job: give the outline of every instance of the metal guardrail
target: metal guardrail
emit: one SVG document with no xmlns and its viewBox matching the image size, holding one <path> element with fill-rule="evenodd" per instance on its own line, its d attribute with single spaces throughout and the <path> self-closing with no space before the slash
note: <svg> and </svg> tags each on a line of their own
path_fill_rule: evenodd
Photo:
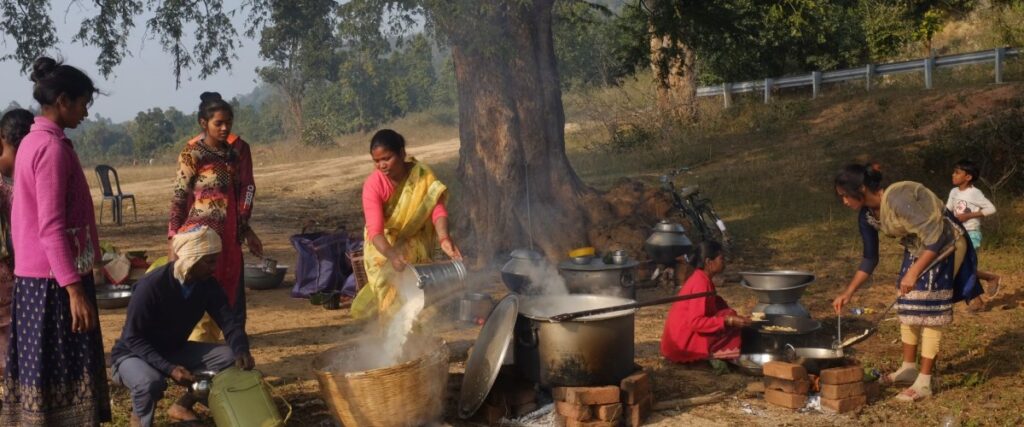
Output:
<svg viewBox="0 0 1024 427">
<path fill-rule="evenodd" d="M 815 71 L 807 75 L 791 76 L 733 83 L 725 83 L 721 85 L 700 87 L 697 90 L 697 97 L 723 96 L 726 108 L 731 106 L 731 94 L 763 91 L 765 103 L 770 102 L 772 90 L 777 89 L 812 86 L 813 97 L 817 97 L 822 84 L 859 80 L 863 80 L 870 91 L 873 77 L 912 72 L 923 72 L 926 88 L 931 89 L 933 85 L 933 75 L 935 69 L 975 64 L 994 63 L 995 83 L 1003 83 L 1002 73 L 1004 60 L 1021 55 L 1021 49 L 1002 47 L 990 50 L 881 64 L 869 64 L 862 67 L 824 72 Z"/>
</svg>

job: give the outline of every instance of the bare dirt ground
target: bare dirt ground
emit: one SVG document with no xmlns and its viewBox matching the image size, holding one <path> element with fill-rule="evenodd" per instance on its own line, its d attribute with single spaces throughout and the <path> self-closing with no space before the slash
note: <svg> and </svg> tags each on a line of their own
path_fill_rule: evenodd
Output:
<svg viewBox="0 0 1024 427">
<path fill-rule="evenodd" d="M 737 237 L 737 252 L 727 261 L 731 272 L 753 269 L 804 269 L 816 272 L 817 280 L 803 296 L 803 304 L 829 328 L 835 324 L 829 302 L 845 285 L 861 254 L 854 214 L 841 207 L 827 189 L 831 174 L 839 164 L 853 159 L 882 158 L 897 164 L 911 164 L 900 147 L 925 140 L 914 109 L 916 96 L 885 98 L 877 95 L 866 101 L 858 98 L 817 106 L 776 135 L 755 132 L 714 138 L 706 150 L 716 152 L 711 161 L 684 178 L 715 198 L 715 205 Z M 655 414 L 647 421 L 657 426 L 704 425 L 935 425 L 952 418 L 965 425 L 1023 425 L 1024 349 L 1024 292 L 1019 285 L 1024 277 L 1024 251 L 1021 247 L 1023 202 L 998 198 L 1000 217 L 995 224 L 1007 243 L 982 251 L 982 265 L 1003 274 L 1003 292 L 988 304 L 991 310 L 971 316 L 958 306 L 954 323 L 947 328 L 938 365 L 936 398 L 911 406 L 891 401 L 897 389 L 884 390 L 882 400 L 850 415 L 827 415 L 812 411 L 804 413 L 774 408 L 755 396 L 746 396 L 742 388 L 754 378 L 735 373 L 717 376 L 709 371 L 665 363 L 657 352 L 667 306 L 640 309 L 636 318 L 637 362 L 653 372 L 657 400 L 697 396 L 724 389 L 733 395 L 721 403 Z M 249 331 L 258 368 L 271 378 L 279 393 L 295 406 L 291 426 L 330 425 L 311 367 L 313 357 L 355 335 L 360 329 L 343 311 L 327 311 L 289 296 L 287 287 L 266 291 L 248 291 Z M 271 159 L 256 159 L 258 192 L 253 223 L 271 257 L 292 265 L 296 256 L 287 239 L 311 219 L 328 229 L 344 223 L 351 229 L 362 227 L 358 191 L 371 166 L 368 156 L 363 153 L 278 164 Z M 165 232 L 172 171 L 171 166 L 125 168 L 123 189 L 138 197 L 139 219 L 121 227 L 101 225 L 100 237 L 123 249 L 147 249 L 156 257 L 166 252 Z M 600 156 L 574 150 L 571 156 L 577 169 L 588 182 L 609 182 L 608 176 L 644 176 L 655 182 L 653 172 L 688 163 L 673 154 L 613 155 L 606 161 L 588 159 Z M 853 305 L 881 310 L 890 300 L 900 251 L 893 241 L 884 241 L 881 263 L 873 285 L 861 290 Z M 856 357 L 867 366 L 888 370 L 898 366 L 899 338 L 895 321 L 887 320 L 877 335 L 857 347 Z M 458 154 L 457 140 L 411 145 L 409 152 L 449 175 Z M 935 106 L 962 97 L 1019 97 L 1024 88 L 1017 86 L 931 93 Z M 438 331 L 452 345 L 454 362 L 463 359 L 478 330 L 450 327 Z M 722 283 L 718 291 L 739 311 L 749 311 L 757 301 L 736 283 Z M 125 310 L 101 311 L 103 331 L 108 350 L 121 330 Z M 124 390 L 115 388 L 116 424 L 125 424 L 130 401 Z M 933 189 L 942 196 L 948 190 L 947 171 L 936 171 Z M 850 331 L 866 326 L 868 316 L 845 316 L 843 323 Z M 641 289 L 640 300 L 669 295 L 668 289 Z M 495 277 L 487 288 L 497 298 L 506 292 Z M 973 108 L 985 110 L 987 102 L 972 102 Z M 898 170 L 888 170 L 889 176 L 902 176 Z M 466 425 L 450 416 L 448 423 Z M 180 393 L 180 388 L 172 387 L 169 395 Z M 669 160 L 650 161 L 657 155 Z"/>
</svg>

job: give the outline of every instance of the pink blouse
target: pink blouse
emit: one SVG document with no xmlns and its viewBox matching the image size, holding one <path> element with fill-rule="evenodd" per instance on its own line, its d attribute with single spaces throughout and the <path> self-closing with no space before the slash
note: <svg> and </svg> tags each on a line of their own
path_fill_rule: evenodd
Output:
<svg viewBox="0 0 1024 427">
<path fill-rule="evenodd" d="M 372 240 L 376 235 L 383 234 L 385 221 L 384 206 L 394 193 L 395 188 L 392 182 L 380 170 L 375 169 L 368 177 L 364 183 L 362 195 L 362 201 L 367 232 L 367 239 Z M 433 209 L 431 217 L 432 222 L 436 222 L 439 218 L 449 216 L 443 203 L 439 202 Z"/>
</svg>

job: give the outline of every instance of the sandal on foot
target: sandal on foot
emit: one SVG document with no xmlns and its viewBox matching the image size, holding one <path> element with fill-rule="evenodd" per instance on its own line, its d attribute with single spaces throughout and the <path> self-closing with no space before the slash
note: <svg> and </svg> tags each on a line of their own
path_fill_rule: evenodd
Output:
<svg viewBox="0 0 1024 427">
<path fill-rule="evenodd" d="M 913 384 L 914 380 L 898 380 L 896 377 L 896 372 L 890 372 L 879 377 L 878 382 L 883 386 L 909 386 Z M 917 375 L 916 371 L 912 376 L 916 379 Z"/>
<path fill-rule="evenodd" d="M 895 396 L 896 401 L 906 402 L 910 403 L 919 401 L 931 396 L 931 392 L 925 392 L 919 391 L 911 387 L 904 390 Z"/>
</svg>

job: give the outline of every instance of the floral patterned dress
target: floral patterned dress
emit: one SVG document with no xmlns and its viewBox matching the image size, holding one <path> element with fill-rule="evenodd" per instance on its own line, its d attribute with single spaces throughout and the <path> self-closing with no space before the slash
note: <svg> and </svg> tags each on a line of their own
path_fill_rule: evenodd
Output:
<svg viewBox="0 0 1024 427">
<path fill-rule="evenodd" d="M 168 237 L 204 225 L 216 231 L 222 239 L 222 251 L 218 259 L 215 276 L 225 292 L 232 307 L 236 306 L 241 294 L 244 299 L 241 283 L 242 260 L 241 243 L 243 234 L 248 230 L 248 221 L 251 215 L 255 191 L 250 150 L 248 144 L 238 136 L 231 134 L 226 149 L 217 150 L 202 143 L 204 135 L 198 136 L 189 142 L 179 156 L 179 169 L 176 177 L 170 212 Z"/>
<path fill-rule="evenodd" d="M 1 177 L 0 182 L 0 355 L 5 355 L 8 347 L 11 321 L 11 311 L 13 299 L 14 279 L 13 270 L 13 248 L 10 243 L 11 209 L 11 204 L 13 196 L 13 183 L 8 177 Z M 0 357 L 0 372 L 6 367 L 6 357 Z"/>
</svg>

